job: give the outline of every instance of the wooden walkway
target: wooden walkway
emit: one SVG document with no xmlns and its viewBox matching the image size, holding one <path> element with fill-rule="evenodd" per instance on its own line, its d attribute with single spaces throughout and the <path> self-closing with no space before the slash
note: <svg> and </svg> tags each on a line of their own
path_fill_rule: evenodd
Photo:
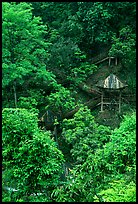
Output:
<svg viewBox="0 0 138 204">
<path fill-rule="evenodd" d="M 78 85 L 78 88 L 84 91 L 88 94 L 93 94 L 97 97 L 95 97 L 85 103 L 83 104 L 89 107 L 87 108 L 93 109 L 100 105 L 101 105 L 101 92 L 97 90 L 94 88 L 88 87 L 87 84 L 82 83 Z M 110 57 L 108 56 L 109 48 L 102 53 L 98 55 L 91 60 L 91 63 L 98 64 L 107 60 L 109 60 L 109 67 L 111 63 L 111 59 L 115 59 L 115 65 L 117 65 L 117 59 L 114 57 Z M 44 122 L 46 129 L 50 129 L 54 127 L 54 118 L 58 117 L 56 115 L 48 116 L 48 112 L 47 110 L 39 119 L 40 122 Z M 60 115 L 59 120 L 63 120 L 65 118 L 69 118 L 73 117 L 73 116 L 79 109 L 79 107 L 76 107 L 76 108 L 64 114 Z M 132 101 L 135 102 L 136 100 L 136 96 L 135 98 L 129 95 L 124 94 L 124 96 L 122 93 L 122 100 L 129 103 L 129 101 L 132 102 Z M 48 117 L 50 117 L 49 122 L 45 122 L 48 121 Z M 50 111 L 51 113 L 53 112 L 51 111 Z"/>
</svg>

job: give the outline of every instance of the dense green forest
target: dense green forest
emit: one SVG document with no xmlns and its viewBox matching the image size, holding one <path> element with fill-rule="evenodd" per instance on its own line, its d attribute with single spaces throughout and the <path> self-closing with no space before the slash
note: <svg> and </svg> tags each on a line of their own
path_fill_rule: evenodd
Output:
<svg viewBox="0 0 138 204">
<path fill-rule="evenodd" d="M 136 202 L 136 86 L 136 1 L 129 2 L 2 2 L 2 9 L 2 202 Z M 121 112 L 113 98 L 109 105 L 104 105 L 104 110 L 100 112 L 101 91 L 96 84 L 100 81 L 105 79 L 111 74 L 116 75 L 126 86 L 121 93 Z M 112 98 L 116 97 L 116 93 L 112 92 Z"/>
</svg>

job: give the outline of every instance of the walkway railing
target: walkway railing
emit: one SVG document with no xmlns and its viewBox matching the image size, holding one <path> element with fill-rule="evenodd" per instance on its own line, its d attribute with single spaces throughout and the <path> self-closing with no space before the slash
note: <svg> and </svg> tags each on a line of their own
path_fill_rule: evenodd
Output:
<svg viewBox="0 0 138 204">
<path fill-rule="evenodd" d="M 92 58 L 91 62 L 94 64 L 95 64 L 100 61 L 107 57 L 109 57 L 108 54 L 110 48 L 108 48 L 106 49 L 98 55 Z"/>
</svg>

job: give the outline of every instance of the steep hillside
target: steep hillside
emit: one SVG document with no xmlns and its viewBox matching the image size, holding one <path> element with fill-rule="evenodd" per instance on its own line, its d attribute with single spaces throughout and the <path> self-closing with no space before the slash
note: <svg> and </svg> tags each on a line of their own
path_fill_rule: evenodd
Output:
<svg viewBox="0 0 138 204">
<path fill-rule="evenodd" d="M 121 73 L 122 69 L 122 65 L 119 62 L 116 66 L 113 61 L 111 65 L 109 67 L 108 60 L 105 61 L 100 63 L 99 62 L 98 68 L 93 74 L 88 77 L 85 86 L 87 86 L 87 89 L 82 88 L 82 86 L 80 86 L 80 91 L 78 91 L 79 98 L 83 98 L 83 101 L 87 102 L 88 100 L 93 101 L 93 105 L 90 107 L 92 112 L 95 117 L 95 119 L 99 124 L 108 125 L 113 129 L 119 126 L 120 122 L 122 119 L 123 115 L 135 108 L 136 102 L 136 97 L 135 93 L 131 93 L 130 88 L 129 86 L 125 88 L 122 92 L 121 105 L 121 112 L 119 115 L 118 110 L 118 106 L 114 107 L 114 109 L 109 105 L 104 106 L 104 112 L 100 112 L 100 105 L 101 97 L 99 88 L 95 85 L 101 80 L 104 80 L 106 77 L 112 73 L 116 75 L 122 82 L 127 84 L 127 81 L 123 77 Z M 95 98 L 97 99 L 99 98 L 96 105 L 95 103 Z"/>
</svg>

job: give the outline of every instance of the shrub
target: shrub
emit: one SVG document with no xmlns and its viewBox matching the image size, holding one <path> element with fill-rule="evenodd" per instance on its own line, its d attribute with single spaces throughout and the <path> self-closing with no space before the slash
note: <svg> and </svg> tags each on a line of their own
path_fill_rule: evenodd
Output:
<svg viewBox="0 0 138 204">
<path fill-rule="evenodd" d="M 51 193 L 55 186 L 59 184 L 60 180 L 60 176 L 62 172 L 62 164 L 64 160 L 63 155 L 60 150 L 58 150 L 55 142 L 51 138 L 51 134 L 49 131 L 43 132 L 38 129 L 37 119 L 36 114 L 31 113 L 25 109 L 3 109 L 3 135 L 2 139 L 3 143 L 3 164 L 5 167 L 5 171 L 3 175 L 3 179 L 4 185 L 8 185 L 17 189 L 19 191 L 14 192 L 14 196 L 12 201 L 16 201 L 24 197 L 28 198 L 31 194 L 36 193 L 44 193 L 45 197 L 49 198 Z M 16 186 L 11 186 L 14 184 Z"/>
</svg>

